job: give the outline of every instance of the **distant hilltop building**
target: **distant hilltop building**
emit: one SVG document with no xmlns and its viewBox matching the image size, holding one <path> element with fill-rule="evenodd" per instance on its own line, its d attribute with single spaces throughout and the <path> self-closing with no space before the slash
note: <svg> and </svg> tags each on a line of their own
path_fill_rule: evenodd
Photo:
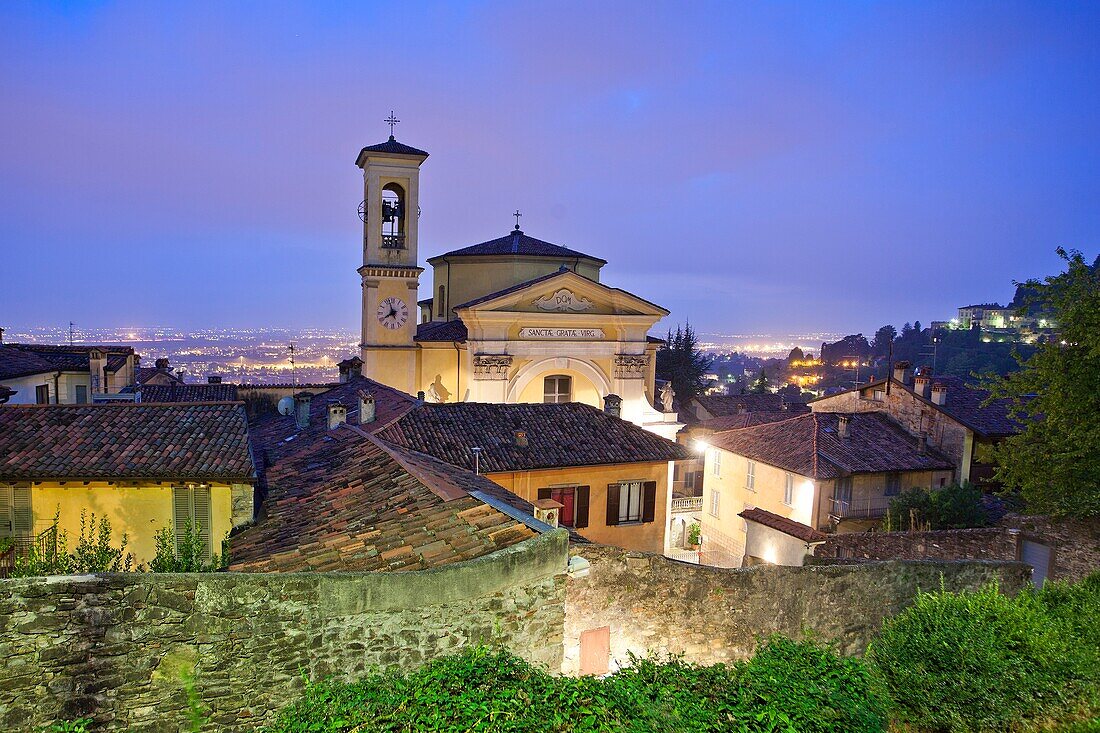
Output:
<svg viewBox="0 0 1100 733">
<path fill-rule="evenodd" d="M 433 271 L 432 297 L 416 301 L 422 267 L 418 266 L 419 172 L 429 153 L 397 141 L 392 134 L 386 142 L 361 149 L 356 161 L 364 174 L 363 235 L 361 356 L 364 376 L 411 394 L 423 393 L 426 402 L 549 403 L 580 402 L 601 409 L 608 394 L 621 397 L 621 417 L 670 438 L 680 429 L 674 413 L 655 408 L 655 354 L 661 341 L 647 336 L 649 329 L 670 312 L 640 297 L 600 282 L 601 258 L 532 237 L 520 229 L 518 211 L 514 228 L 503 236 L 447 252 L 427 260 Z"/>
</svg>

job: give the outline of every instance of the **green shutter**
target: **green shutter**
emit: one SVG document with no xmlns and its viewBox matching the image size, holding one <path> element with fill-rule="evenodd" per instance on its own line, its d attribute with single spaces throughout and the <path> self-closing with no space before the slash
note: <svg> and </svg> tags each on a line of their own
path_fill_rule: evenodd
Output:
<svg viewBox="0 0 1100 733">
<path fill-rule="evenodd" d="M 13 493 L 12 526 L 14 535 L 26 537 L 33 535 L 33 515 L 31 501 L 31 486 L 14 486 Z"/>
<path fill-rule="evenodd" d="M 193 491 L 193 518 L 202 544 L 204 560 L 209 560 L 211 556 L 211 491 L 209 487 L 195 487 Z"/>
<path fill-rule="evenodd" d="M 13 487 L 9 485 L 0 485 L 0 537 L 7 537 L 13 535 Z"/>
<path fill-rule="evenodd" d="M 191 518 L 190 499 L 190 490 L 186 487 L 173 487 L 173 518 L 176 550 L 177 554 L 181 554 L 183 550 L 183 542 L 187 525 Z"/>
</svg>

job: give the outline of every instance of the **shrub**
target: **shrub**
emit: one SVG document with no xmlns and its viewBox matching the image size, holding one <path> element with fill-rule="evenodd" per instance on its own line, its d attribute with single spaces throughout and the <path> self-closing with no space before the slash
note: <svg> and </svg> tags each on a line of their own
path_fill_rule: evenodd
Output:
<svg viewBox="0 0 1100 733">
<path fill-rule="evenodd" d="M 1083 705 L 1083 691 L 1089 687 L 1088 659 L 1080 651 L 1080 642 L 1069 623 L 1056 617 L 1050 609 L 1059 606 L 1068 618 L 1073 604 L 1085 602 L 1077 596 L 1063 602 L 1054 590 L 1043 601 L 1042 595 L 1024 591 L 1013 598 L 1002 594 L 994 585 L 978 591 L 955 594 L 943 592 L 920 594 L 912 607 L 886 622 L 867 654 L 885 683 L 894 707 L 894 718 L 923 730 L 980 731 L 1025 730 L 1050 718 L 1069 716 Z M 1082 624 L 1093 623 L 1085 618 L 1077 619 Z"/>
<path fill-rule="evenodd" d="M 105 516 L 97 522 L 94 512 L 89 515 L 81 510 L 79 535 L 72 551 L 68 551 L 68 537 L 66 532 L 58 530 L 59 508 L 55 515 L 52 527 L 52 541 L 34 544 L 26 554 L 15 559 L 13 576 L 18 577 L 83 573 L 118 572 L 127 572 L 133 569 L 133 556 L 125 551 L 129 536 L 123 532 L 118 548 L 113 546 L 113 530 L 109 519 Z"/>
<path fill-rule="evenodd" d="M 208 559 L 204 558 L 206 543 L 192 521 L 188 519 L 181 541 L 177 544 L 173 531 L 166 526 L 155 534 L 155 556 L 150 563 L 150 571 L 157 573 L 212 572 L 228 567 L 228 539 L 222 542 L 222 555 L 213 555 Z"/>
<path fill-rule="evenodd" d="M 505 651 L 477 648 L 441 658 L 410 674 L 380 673 L 351 684 L 325 682 L 308 684 L 303 699 L 283 711 L 271 731 L 480 731 L 537 732 L 564 731 L 583 733 L 661 731 L 776 733 L 847 731 L 854 733 L 885 731 L 884 705 L 873 693 L 870 674 L 862 661 L 841 658 L 832 650 L 809 641 L 795 642 L 776 636 L 763 643 L 752 661 L 729 665 L 697 666 L 676 658 L 632 658 L 632 665 L 604 679 L 557 677 Z"/>
<path fill-rule="evenodd" d="M 888 531 L 907 530 L 936 530 L 974 528 L 987 526 L 989 519 L 983 500 L 983 492 L 977 487 L 968 483 L 933 489 L 915 488 L 903 492 L 892 500 L 883 523 L 883 528 Z"/>
</svg>

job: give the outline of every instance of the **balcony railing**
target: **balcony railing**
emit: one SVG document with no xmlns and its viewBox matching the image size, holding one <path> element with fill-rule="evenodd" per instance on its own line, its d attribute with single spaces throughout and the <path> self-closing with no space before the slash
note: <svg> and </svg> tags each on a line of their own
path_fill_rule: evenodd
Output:
<svg viewBox="0 0 1100 733">
<path fill-rule="evenodd" d="M 383 234 L 381 247 L 384 249 L 405 249 L 405 234 Z"/>
<path fill-rule="evenodd" d="M 697 512 L 702 510 L 703 496 L 693 496 L 691 497 L 676 497 L 672 499 L 671 509 L 672 513 L 684 513 Z"/>
<path fill-rule="evenodd" d="M 33 548 L 39 558 L 54 558 L 59 551 L 57 526 L 53 525 L 46 530 L 34 537 L 24 536 L 15 537 L 7 550 L 0 552 L 0 578 L 10 577 L 15 567 L 16 560 L 30 554 Z"/>
<path fill-rule="evenodd" d="M 859 496 L 849 499 L 840 499 L 833 497 L 830 501 L 830 516 L 836 519 L 860 519 L 879 518 L 884 517 L 893 496 L 873 495 Z"/>
</svg>

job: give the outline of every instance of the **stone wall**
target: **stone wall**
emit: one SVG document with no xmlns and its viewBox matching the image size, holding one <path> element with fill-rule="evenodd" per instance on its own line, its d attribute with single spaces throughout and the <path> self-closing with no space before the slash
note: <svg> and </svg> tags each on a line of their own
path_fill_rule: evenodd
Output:
<svg viewBox="0 0 1100 733">
<path fill-rule="evenodd" d="M 1007 593 L 1023 588 L 1031 569 L 1023 563 L 900 561 L 805 567 L 760 566 L 738 570 L 682 563 L 661 556 L 630 553 L 615 547 L 578 545 L 573 552 L 592 563 L 588 575 L 567 580 L 564 672 L 571 673 L 580 669 L 580 634 L 609 625 L 611 668 L 626 663 L 628 651 L 644 655 L 647 651 L 681 654 L 690 662 L 709 664 L 752 656 L 758 636 L 775 632 L 797 637 L 806 630 L 835 643 L 846 653 L 862 653 L 885 619 L 910 604 L 918 590 L 935 590 L 943 585 L 949 590 L 975 589 L 996 578 Z"/>
<path fill-rule="evenodd" d="M 1077 581 L 1100 569 L 1100 520 L 1056 520 L 1043 516 L 1026 516 L 1009 514 L 997 526 L 988 528 L 921 532 L 874 532 L 830 535 L 828 540 L 815 549 L 815 559 L 882 560 L 929 560 L 989 560 L 1012 561 L 1020 557 L 1020 541 L 1026 539 L 1048 545 L 1053 549 L 1053 569 L 1049 578 Z"/>
<path fill-rule="evenodd" d="M 253 730 L 294 698 L 303 685 L 302 674 L 316 680 L 331 675 L 352 679 L 379 667 L 410 668 L 469 644 L 498 641 L 525 658 L 557 668 L 561 664 L 567 534 L 561 529 L 476 560 L 416 573 L 214 574 L 125 574 L 1 580 L 0 585 L 0 655 L 5 673 L 0 680 L 0 730 L 26 730 L 58 720 L 90 715 L 107 729 L 178 731 L 187 719 L 187 695 L 182 679 L 189 674 L 211 730 Z"/>
</svg>

